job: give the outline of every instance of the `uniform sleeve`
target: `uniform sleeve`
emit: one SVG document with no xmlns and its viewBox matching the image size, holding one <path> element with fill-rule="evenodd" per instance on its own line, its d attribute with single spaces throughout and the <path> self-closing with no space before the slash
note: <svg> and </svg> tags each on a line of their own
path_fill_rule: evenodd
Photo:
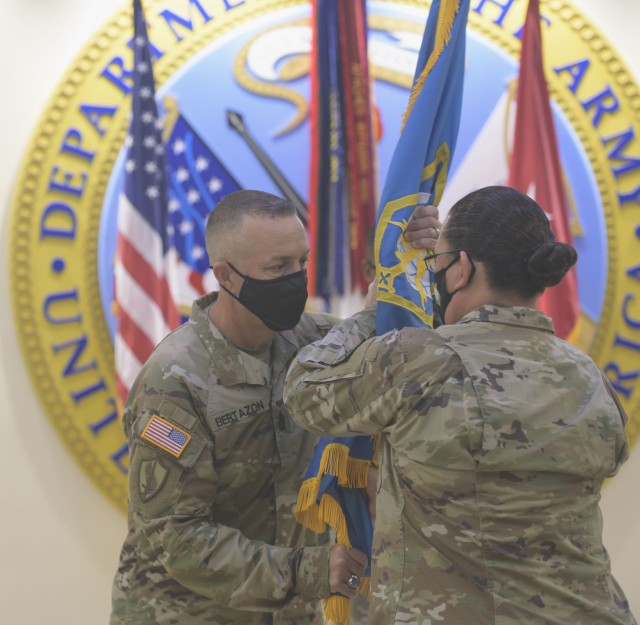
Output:
<svg viewBox="0 0 640 625">
<path fill-rule="evenodd" d="M 284 391 L 285 404 L 298 424 L 305 429 L 327 436 L 373 435 L 394 423 L 402 412 L 403 348 L 399 333 L 392 332 L 381 337 L 367 338 L 375 331 L 375 316 L 372 308 L 339 323 L 322 339 L 302 349 L 289 369 Z"/>
<path fill-rule="evenodd" d="M 325 313 L 313 312 L 303 313 L 301 321 L 296 328 L 297 340 L 298 347 L 304 346 L 319 339 L 324 337 L 331 329 L 341 321 L 338 317 Z"/>
<path fill-rule="evenodd" d="M 619 419 L 616 430 L 617 435 L 615 447 L 616 459 L 614 472 L 617 472 L 619 468 L 629 457 L 629 452 L 628 443 L 626 437 L 625 429 L 628 419 L 627 414 L 623 407 L 617 394 L 611 384 L 610 380 L 603 371 L 600 371 L 602 379 L 607 391 L 617 410 Z"/>
<path fill-rule="evenodd" d="M 343 321 L 327 315 L 322 315 L 323 325 L 316 320 L 318 327 L 321 331 L 321 339 L 317 340 L 312 344 L 299 351 L 297 358 L 301 363 L 306 363 L 311 368 L 328 364 L 336 364 L 346 359 L 362 343 L 375 335 L 375 308 L 368 308 Z"/>
<path fill-rule="evenodd" d="M 212 521 L 216 512 L 213 507 L 218 498 L 218 479 L 214 465 L 212 443 L 197 414 L 202 408 L 190 391 L 188 379 L 170 375 L 155 375 L 151 372 L 136 385 L 135 398 L 125 409 L 125 422 L 131 453 L 129 476 L 129 499 L 130 517 L 135 529 L 143 535 L 148 547 L 149 559 L 159 562 L 171 578 L 188 589 L 233 608 L 255 611 L 277 611 L 297 595 L 308 601 L 328 596 L 328 547 L 285 548 L 250 540 L 238 530 Z M 154 379 L 163 381 L 156 384 L 150 382 Z"/>
</svg>

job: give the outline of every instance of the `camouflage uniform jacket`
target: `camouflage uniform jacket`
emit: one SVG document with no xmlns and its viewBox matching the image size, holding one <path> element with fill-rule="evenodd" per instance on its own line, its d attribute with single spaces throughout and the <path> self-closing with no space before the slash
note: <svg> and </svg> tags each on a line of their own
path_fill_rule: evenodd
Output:
<svg viewBox="0 0 640 625">
<path fill-rule="evenodd" d="M 271 347 L 271 367 L 230 344 L 210 321 L 207 310 L 216 297 L 214 293 L 195 301 L 189 322 L 174 331 L 157 348 L 137 378 L 124 411 L 124 427 L 130 447 L 128 535 L 122 549 L 113 592 L 112 624 L 143 625 L 169 624 L 190 625 L 213 623 L 221 625 L 306 624 L 320 622 L 317 598 L 328 596 L 328 539 L 306 531 L 294 521 L 292 514 L 300 485 L 313 451 L 315 437 L 297 426 L 283 407 L 282 394 L 286 369 L 299 348 L 325 335 L 335 320 L 321 315 L 305 314 L 295 329 L 277 335 Z M 172 444 L 153 432 L 164 424 L 179 435 L 171 453 Z"/>
<path fill-rule="evenodd" d="M 554 336 L 551 320 L 538 311 L 526 308 L 485 306 L 466 315 L 460 322 L 433 330 L 410 328 L 369 339 L 374 313 L 370 309 L 337 325 L 324 339 L 300 351 L 286 379 L 285 402 L 298 424 L 320 434 L 334 436 L 382 433 L 380 479 L 373 550 L 371 624 L 506 625 L 598 625 L 635 623 L 623 593 L 611 575 L 608 557 L 601 540 L 600 488 L 604 478 L 614 474 L 627 455 L 624 427 L 626 416 L 601 371 L 588 356 Z"/>
</svg>

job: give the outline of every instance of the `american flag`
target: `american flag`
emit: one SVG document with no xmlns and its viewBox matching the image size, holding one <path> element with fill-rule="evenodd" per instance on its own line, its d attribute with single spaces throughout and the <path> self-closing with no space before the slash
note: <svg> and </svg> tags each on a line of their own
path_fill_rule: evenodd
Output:
<svg viewBox="0 0 640 625">
<path fill-rule="evenodd" d="M 207 217 L 222 197 L 242 188 L 186 119 L 176 111 L 168 111 L 165 132 L 166 142 L 166 158 L 169 181 L 169 190 L 167 235 L 174 252 L 171 257 L 176 259 L 175 269 L 177 288 L 173 291 L 181 308 L 188 306 L 195 297 L 213 288 L 216 284 L 204 283 L 205 275 L 214 283 L 212 273 L 208 272 L 209 262 L 205 245 L 205 225 Z M 165 103 L 165 109 L 175 105 Z"/>
<path fill-rule="evenodd" d="M 140 0 L 134 0 L 134 69 L 130 129 L 126 140 L 127 152 L 124 187 L 120 197 L 118 211 L 118 239 L 115 269 L 115 297 L 117 312 L 117 329 L 115 339 L 116 384 L 119 400 L 123 403 L 141 367 L 160 340 L 180 323 L 178 308 L 170 287 L 170 243 L 167 236 L 168 211 L 165 162 L 160 123 L 155 97 L 155 90 L 150 51 L 144 16 Z"/>
<path fill-rule="evenodd" d="M 179 457 L 186 447 L 192 436 L 182 430 L 174 426 L 164 419 L 156 415 L 153 415 L 142 433 L 141 437 L 177 457 Z"/>
</svg>

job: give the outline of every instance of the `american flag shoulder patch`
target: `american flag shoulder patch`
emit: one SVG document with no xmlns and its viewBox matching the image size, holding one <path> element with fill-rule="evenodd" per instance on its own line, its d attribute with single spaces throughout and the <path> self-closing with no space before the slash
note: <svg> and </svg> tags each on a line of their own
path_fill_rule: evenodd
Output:
<svg viewBox="0 0 640 625">
<path fill-rule="evenodd" d="M 182 454 L 192 437 L 190 434 L 170 423 L 158 415 L 154 414 L 142 432 L 141 438 L 166 451 L 177 458 Z"/>
</svg>

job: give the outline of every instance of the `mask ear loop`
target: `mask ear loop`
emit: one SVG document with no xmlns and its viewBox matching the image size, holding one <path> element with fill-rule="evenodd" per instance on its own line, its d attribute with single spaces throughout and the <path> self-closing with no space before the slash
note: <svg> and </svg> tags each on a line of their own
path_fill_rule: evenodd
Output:
<svg viewBox="0 0 640 625">
<path fill-rule="evenodd" d="M 453 264 L 461 259 L 460 253 L 463 251 L 467 254 L 469 261 L 471 265 L 471 271 L 467 283 L 463 286 L 450 293 L 450 299 L 457 293 L 470 284 L 471 281 L 475 274 L 476 269 L 471 256 L 469 253 L 462 249 L 458 254 L 458 258 L 457 258 L 444 269 L 444 271 L 448 270 Z"/>
<path fill-rule="evenodd" d="M 223 285 L 221 284 L 218 285 L 234 299 L 240 303 L 242 304 L 242 303 L 239 297 L 237 296 Z"/>
<path fill-rule="evenodd" d="M 247 276 L 243 274 L 238 270 L 235 267 L 230 261 L 225 261 L 232 269 L 235 273 L 241 277 L 246 280 L 247 278 Z"/>
<path fill-rule="evenodd" d="M 446 302 L 443 310 L 442 305 L 442 293 L 439 292 L 440 304 L 440 310 L 441 322 L 444 323 L 444 315 L 454 295 L 457 293 L 469 284 L 475 273 L 475 267 L 471 255 L 466 250 L 460 250 L 456 252 L 456 257 L 444 268 L 433 274 L 434 280 L 437 287 L 437 274 L 442 275 L 443 279 L 443 285 L 446 296 Z M 459 262 L 461 258 L 461 253 L 464 251 L 466 252 L 472 267 L 471 273 L 468 279 L 467 284 L 451 292 L 446 291 L 446 273 L 455 263 Z"/>
<path fill-rule="evenodd" d="M 219 286 L 227 293 L 233 298 L 237 301 L 242 304 L 242 303 L 238 296 L 237 296 L 228 289 L 225 286 L 218 282 Z M 234 272 L 245 280 L 248 278 L 236 269 L 232 263 L 228 261 L 225 261 L 232 269 Z M 213 266 L 211 264 L 209 268 L 213 270 Z M 243 285 L 244 287 L 244 282 Z"/>
<path fill-rule="evenodd" d="M 475 264 L 473 263 L 473 259 L 469 253 L 465 251 L 471 265 L 471 271 L 467 282 L 467 286 L 471 281 L 475 274 L 476 270 Z"/>
<path fill-rule="evenodd" d="M 438 272 L 434 272 L 434 278 L 437 273 L 443 272 L 443 275 L 446 275 L 446 272 L 456 263 L 460 260 L 461 256 L 460 257 L 460 252 L 457 252 L 455 257 L 454 258 L 446 267 L 442 269 Z"/>
</svg>

